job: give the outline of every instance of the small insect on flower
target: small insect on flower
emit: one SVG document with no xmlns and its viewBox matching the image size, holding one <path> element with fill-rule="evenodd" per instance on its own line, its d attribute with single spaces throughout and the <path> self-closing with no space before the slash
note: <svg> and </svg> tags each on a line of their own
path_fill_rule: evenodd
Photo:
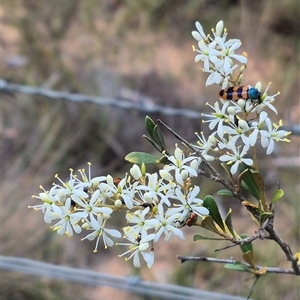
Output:
<svg viewBox="0 0 300 300">
<path fill-rule="evenodd" d="M 186 221 L 186 225 L 190 227 L 194 225 L 195 225 L 195 224 L 197 221 L 197 214 L 194 212 L 190 212 Z"/>
<path fill-rule="evenodd" d="M 249 99 L 252 101 L 258 100 L 259 104 L 261 101 L 261 94 L 257 89 L 247 85 L 248 86 L 233 87 L 229 87 L 219 92 L 219 97 L 224 100 L 229 100 L 236 101 L 240 99 L 245 99 L 245 100 Z"/>
<path fill-rule="evenodd" d="M 115 177 L 114 179 L 113 177 L 113 182 L 116 186 L 120 183 L 121 179 L 122 178 Z"/>
</svg>

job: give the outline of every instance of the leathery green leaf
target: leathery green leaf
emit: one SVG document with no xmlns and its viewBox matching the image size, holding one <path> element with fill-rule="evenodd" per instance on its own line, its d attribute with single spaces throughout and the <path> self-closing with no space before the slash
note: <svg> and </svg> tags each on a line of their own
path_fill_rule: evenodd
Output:
<svg viewBox="0 0 300 300">
<path fill-rule="evenodd" d="M 217 194 L 217 195 L 224 196 L 231 196 L 231 197 L 235 195 L 229 190 L 227 189 L 222 189 L 218 191 Z"/>
<path fill-rule="evenodd" d="M 264 196 L 264 191 L 263 193 L 264 188 L 264 184 L 263 179 L 260 173 L 249 169 L 241 174 L 242 180 L 241 184 L 244 189 L 246 190 L 258 200 L 262 199 Z"/>
<path fill-rule="evenodd" d="M 225 228 L 220 214 L 219 211 L 217 204 L 213 197 L 211 195 L 207 195 L 204 199 L 203 204 L 203 206 L 207 208 L 209 210 L 209 214 L 212 218 L 219 226 L 225 233 Z"/>
<path fill-rule="evenodd" d="M 263 224 L 266 220 L 272 216 L 273 216 L 273 213 L 271 212 L 263 212 L 262 214 L 261 212 L 260 219 L 260 223 Z"/>
<path fill-rule="evenodd" d="M 135 164 L 140 164 L 144 163 L 145 165 L 152 164 L 157 164 L 159 163 L 161 158 L 147 153 L 141 152 L 130 152 L 125 158 L 125 160 Z"/>
<path fill-rule="evenodd" d="M 196 234 L 197 235 L 194 235 L 193 239 L 194 241 L 203 240 L 225 240 L 222 238 L 215 238 L 207 237 Z"/>
<path fill-rule="evenodd" d="M 154 140 L 153 134 L 154 128 L 156 125 L 152 119 L 148 116 L 146 116 L 145 121 L 145 126 L 148 133 L 153 140 Z"/>
<path fill-rule="evenodd" d="M 233 228 L 231 217 L 232 209 L 230 208 L 225 219 L 225 223 L 228 229 L 234 238 L 237 238 L 238 237 Z"/>
<path fill-rule="evenodd" d="M 244 264 L 238 261 L 234 262 L 236 263 L 230 264 L 226 264 L 225 263 L 224 268 L 238 271 L 253 272 L 251 269 Z"/>
<path fill-rule="evenodd" d="M 271 203 L 275 203 L 276 202 L 281 198 L 284 196 L 284 191 L 281 189 L 277 189 L 272 199 Z"/>
<path fill-rule="evenodd" d="M 244 243 L 246 244 L 241 244 L 239 245 L 243 253 L 247 253 L 249 251 L 253 251 L 253 247 L 251 243 Z M 249 236 L 247 234 L 243 233 L 240 235 L 241 239 L 245 239 Z"/>
<path fill-rule="evenodd" d="M 251 265 L 252 269 L 256 270 L 256 268 L 254 258 L 254 252 L 251 250 L 250 250 L 247 252 L 242 254 L 243 260 L 249 264 Z"/>
<path fill-rule="evenodd" d="M 159 127 L 157 125 L 154 127 L 153 134 L 153 140 L 160 146 L 161 150 L 161 152 L 167 149 L 166 148 L 166 147 L 163 135 Z"/>
<path fill-rule="evenodd" d="M 223 232 L 219 226 L 214 221 L 211 216 L 206 216 L 201 222 L 201 227 L 202 227 L 221 236 L 225 237 L 224 233 Z"/>
</svg>

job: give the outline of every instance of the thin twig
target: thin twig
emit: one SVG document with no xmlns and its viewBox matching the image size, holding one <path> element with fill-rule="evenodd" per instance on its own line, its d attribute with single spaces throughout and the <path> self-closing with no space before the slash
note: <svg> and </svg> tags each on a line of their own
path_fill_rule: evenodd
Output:
<svg viewBox="0 0 300 300">
<path fill-rule="evenodd" d="M 233 264 L 238 261 L 234 259 L 223 259 L 207 257 L 202 257 L 184 256 L 178 255 L 177 258 L 181 260 L 182 264 L 186 261 L 198 261 L 209 262 L 225 264 Z M 266 273 L 288 274 L 294 275 L 298 275 L 300 274 L 296 273 L 294 269 L 286 269 L 274 267 L 267 267 L 266 269 Z M 265 267 L 257 265 L 255 266 L 258 270 L 262 269 Z M 246 263 L 242 263 L 246 266 L 252 269 L 251 265 Z"/>
<path fill-rule="evenodd" d="M 256 274 L 255 279 L 253 283 L 250 291 L 247 297 L 247 300 L 250 299 L 252 292 L 253 294 L 254 288 L 256 285 L 260 277 L 261 276 L 257 275 Z"/>
<path fill-rule="evenodd" d="M 252 236 L 248 237 L 244 239 L 238 239 L 240 240 L 233 239 L 229 240 L 234 244 L 217 249 L 215 249 L 215 252 L 221 251 L 229 248 L 234 247 L 238 245 L 242 245 L 250 243 L 259 238 L 259 239 L 263 239 L 267 238 L 264 234 L 264 229 L 262 228 Z"/>
<path fill-rule="evenodd" d="M 210 170 L 211 174 L 209 174 L 210 179 L 216 181 L 214 182 L 219 182 L 222 184 L 233 193 L 236 195 L 237 194 L 236 192 L 230 183 L 229 183 L 224 179 L 221 176 L 215 169 L 205 158 L 199 149 L 198 149 L 193 145 L 187 141 L 168 126 L 162 121 L 160 119 L 156 120 L 163 126 L 172 134 L 178 139 L 182 142 L 198 155 L 202 160 L 202 163 Z M 202 170 L 203 175 L 208 175 L 208 174 L 204 169 L 204 173 Z M 201 172 L 201 170 L 198 171 Z"/>
</svg>

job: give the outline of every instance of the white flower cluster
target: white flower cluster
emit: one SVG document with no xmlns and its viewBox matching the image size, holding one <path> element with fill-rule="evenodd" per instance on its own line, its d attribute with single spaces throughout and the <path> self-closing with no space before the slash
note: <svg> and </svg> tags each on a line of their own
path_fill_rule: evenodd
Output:
<svg viewBox="0 0 300 300">
<path fill-rule="evenodd" d="M 237 172 L 239 163 L 243 162 L 247 165 L 252 166 L 254 161 L 250 158 L 245 157 L 249 149 L 255 146 L 259 140 L 261 145 L 266 150 L 266 154 L 271 154 L 274 149 L 274 142 L 279 141 L 290 142 L 286 137 L 291 133 L 284 130 L 278 130 L 282 124 L 281 120 L 278 125 L 273 124 L 267 113 L 264 109 L 268 108 L 277 114 L 276 108 L 272 104 L 279 93 L 270 96 L 267 93 L 270 83 L 262 94 L 262 86 L 259 81 L 253 89 L 251 86 L 236 86 L 242 81 L 242 74 L 245 69 L 247 61 L 246 54 L 242 55 L 235 54 L 235 51 L 242 45 L 239 39 L 230 39 L 226 42 L 227 32 L 224 28 L 223 21 L 219 21 L 213 31 L 213 38 L 209 35 L 205 35 L 202 27 L 200 23 L 196 22 L 197 31 L 192 32 L 193 37 L 197 40 L 199 49 L 193 48 L 198 53 L 195 58 L 196 62 L 202 61 L 204 66 L 202 70 L 210 74 L 207 79 L 206 85 L 217 84 L 223 89 L 220 93 L 221 107 L 217 101 L 214 105 L 206 104 L 214 111 L 210 114 L 203 114 L 207 120 L 203 122 L 209 123 L 209 129 L 213 131 L 207 140 L 202 133 L 199 136 L 198 146 L 205 158 L 209 161 L 215 160 L 215 156 L 209 154 L 215 153 L 220 161 L 231 165 L 230 171 L 233 175 Z M 233 59 L 243 64 L 240 68 L 239 74 L 235 77 L 233 72 L 238 66 L 238 64 L 234 64 Z M 254 92 L 256 99 L 250 93 Z"/>
<path fill-rule="evenodd" d="M 32 196 L 41 200 L 42 204 L 28 207 L 44 212 L 45 223 L 55 223 L 50 227 L 60 235 L 65 234 L 70 238 L 74 232 L 78 234 L 84 229 L 91 232 L 82 239 L 96 240 L 95 252 L 97 251 L 99 242 L 102 237 L 105 248 L 110 247 L 116 244 L 128 246 L 128 250 L 119 256 L 127 255 L 126 260 L 133 258 L 134 267 L 140 267 L 140 253 L 150 268 L 154 262 L 154 245 L 163 235 L 166 242 L 175 234 L 184 241 L 184 235 L 180 228 L 188 224 L 191 214 L 201 217 L 208 215 L 209 211 L 201 205 L 203 201 L 198 197 L 200 190 L 199 186 L 192 186 L 191 179 L 198 176 L 197 171 L 201 161 L 198 157 L 192 156 L 186 157 L 182 150 L 177 147 L 173 156 L 166 156 L 171 164 L 166 166 L 158 173 L 151 174 L 145 172 L 145 168 L 134 165 L 130 170 L 131 176 L 127 175 L 122 179 L 115 179 L 109 175 L 91 178 L 90 163 L 88 177 L 84 170 L 79 170 L 81 180 L 70 169 L 70 180 L 63 182 L 57 175 L 56 177 L 60 184 L 54 184 L 50 191 L 43 190 L 38 196 Z M 125 210 L 127 225 L 122 229 L 126 243 L 116 242 L 122 235 L 120 231 L 108 227 L 114 212 Z M 195 224 L 195 220 L 190 224 Z"/>
<path fill-rule="evenodd" d="M 197 31 L 192 31 L 192 36 L 197 40 L 199 49 L 192 48 L 198 53 L 195 58 L 195 62 L 203 61 L 204 68 L 202 68 L 203 72 L 211 73 L 206 80 L 206 85 L 221 84 L 223 89 L 227 87 L 231 81 L 233 72 L 238 66 L 237 64 L 233 65 L 233 59 L 245 65 L 247 62 L 246 54 L 240 55 L 235 54 L 235 52 L 241 45 L 241 41 L 238 39 L 231 39 L 226 42 L 227 34 L 227 30 L 224 28 L 223 21 L 219 21 L 216 26 L 216 30 L 212 29 L 213 37 L 205 34 L 200 23 L 196 22 Z"/>
<path fill-rule="evenodd" d="M 142 257 L 150 268 L 154 262 L 154 244 L 163 237 L 167 241 L 174 235 L 184 239 L 181 227 L 186 226 L 199 225 L 202 218 L 209 214 L 208 209 L 202 206 L 203 201 L 199 197 L 200 187 L 192 185 L 192 179 L 198 175 L 201 158 L 194 155 L 186 155 L 177 145 L 173 156 L 165 155 L 168 162 L 158 173 L 148 174 L 144 166 L 134 165 L 122 180 L 111 176 L 91 177 L 90 164 L 88 175 L 80 169 L 81 180 L 71 170 L 69 180 L 65 182 L 56 176 L 60 184 L 54 184 L 50 191 L 43 190 L 38 196 L 32 196 L 41 200 L 42 204 L 29 207 L 42 211 L 46 223 L 53 224 L 50 228 L 61 235 L 65 234 L 69 237 L 84 230 L 90 231 L 83 239 L 96 240 L 94 252 L 98 249 L 100 238 L 106 248 L 115 245 L 125 245 L 129 249 L 122 254 L 128 260 L 133 258 L 134 267 L 140 267 L 140 257 Z M 286 137 L 290 133 L 279 129 L 282 123 L 273 124 L 265 109 L 278 113 L 272 104 L 279 93 L 271 96 L 267 94 L 269 86 L 262 92 L 262 86 L 259 81 L 254 88 L 247 86 L 239 86 L 247 61 L 246 54 L 240 55 L 234 54 L 241 44 L 236 38 L 226 41 L 227 33 L 221 20 L 213 31 L 213 37 L 205 35 L 199 22 L 195 23 L 198 31 L 191 32 L 198 43 L 196 62 L 203 61 L 203 71 L 209 73 L 206 85 L 217 84 L 223 89 L 219 94 L 221 102 L 209 106 L 213 111 L 210 115 L 206 115 L 209 129 L 213 131 L 207 139 L 202 133 L 197 135 L 199 139 L 197 146 L 207 161 L 218 160 L 231 165 L 230 172 L 234 175 L 238 170 L 238 166 L 242 162 L 249 166 L 256 165 L 255 155 L 251 158 L 245 156 L 251 147 L 253 154 L 258 140 L 268 155 L 274 151 L 274 141 L 290 142 Z M 114 212 L 125 211 L 126 226 L 120 229 L 109 228 Z M 236 61 L 242 64 L 237 75 L 233 74 L 239 65 L 232 62 Z M 126 242 L 116 241 L 123 236 Z"/>
</svg>

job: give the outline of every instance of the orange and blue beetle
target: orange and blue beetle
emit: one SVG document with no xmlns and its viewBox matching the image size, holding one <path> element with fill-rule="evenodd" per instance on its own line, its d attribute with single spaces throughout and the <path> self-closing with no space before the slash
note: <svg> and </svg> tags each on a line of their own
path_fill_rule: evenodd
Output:
<svg viewBox="0 0 300 300">
<path fill-rule="evenodd" d="M 247 85 L 248 86 L 233 87 L 229 87 L 219 92 L 219 97 L 224 100 L 229 100 L 236 101 L 240 99 L 244 99 L 246 100 L 251 99 L 249 100 L 253 101 L 257 100 L 260 104 L 261 100 L 261 94 L 257 89 Z"/>
</svg>

